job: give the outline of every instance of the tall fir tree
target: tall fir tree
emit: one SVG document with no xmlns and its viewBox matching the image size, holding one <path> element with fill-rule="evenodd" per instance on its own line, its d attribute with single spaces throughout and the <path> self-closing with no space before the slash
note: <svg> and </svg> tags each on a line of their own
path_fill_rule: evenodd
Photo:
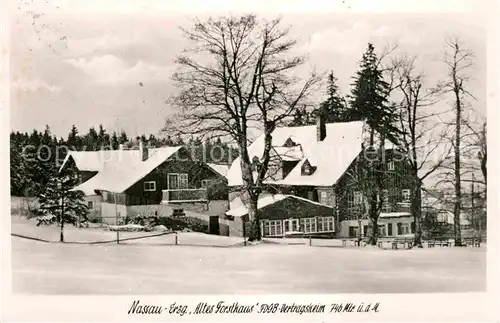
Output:
<svg viewBox="0 0 500 323">
<path fill-rule="evenodd" d="M 384 80 L 382 71 L 379 67 L 379 61 L 373 45 L 369 43 L 360 63 L 360 69 L 355 75 L 350 98 L 351 112 L 354 120 L 364 120 L 370 128 L 370 134 L 368 146 L 362 149 L 361 157 L 362 165 L 359 169 L 365 176 L 362 182 L 370 184 L 363 186 L 362 194 L 365 201 L 366 211 L 371 223 L 371 234 L 369 238 L 369 243 L 375 245 L 378 238 L 378 219 L 381 211 L 385 182 L 388 177 L 385 170 L 385 141 L 389 140 L 394 143 L 398 143 L 399 130 L 395 127 L 396 115 L 394 106 L 389 104 L 388 99 L 390 92 L 390 85 Z M 375 132 L 380 133 L 379 142 L 375 142 Z"/>
<path fill-rule="evenodd" d="M 85 137 L 85 150 L 95 151 L 99 149 L 99 135 L 95 129 L 94 127 L 91 127 Z"/>
<path fill-rule="evenodd" d="M 38 171 L 38 177 L 40 188 L 43 188 L 49 181 L 57 172 L 56 150 L 57 142 L 57 138 L 54 142 L 54 138 L 51 133 L 50 128 L 47 124 L 41 139 L 41 143 L 37 150 L 36 162 L 38 165 L 37 169 Z"/>
<path fill-rule="evenodd" d="M 69 149 L 74 150 L 80 150 L 81 148 L 81 141 L 77 127 L 74 125 L 72 125 L 72 127 L 68 136 L 67 143 Z"/>
<path fill-rule="evenodd" d="M 38 225 L 48 225 L 57 224 L 60 228 L 60 242 L 64 242 L 64 228 L 65 224 L 70 224 L 77 225 L 81 221 L 87 221 L 88 207 L 85 201 L 83 192 L 70 190 L 78 184 L 78 177 L 74 174 L 72 170 L 68 169 L 51 178 L 38 197 L 40 202 L 38 221 Z"/>
<path fill-rule="evenodd" d="M 12 132 L 10 136 L 10 171 L 11 191 L 11 195 L 16 196 L 26 196 L 27 192 L 27 189 L 30 184 L 31 176 L 27 172 L 23 155 L 22 147 L 25 146 L 22 134 Z"/>
<path fill-rule="evenodd" d="M 366 51 L 363 55 L 360 65 L 360 70 L 356 72 L 352 86 L 352 90 L 349 97 L 350 101 L 352 117 L 353 120 L 364 120 L 374 130 L 384 135 L 386 139 L 390 140 L 395 143 L 399 142 L 397 141 L 399 130 L 395 125 L 397 118 L 395 107 L 389 104 L 388 97 L 391 89 L 389 84 L 384 80 L 383 73 L 379 65 L 379 61 L 374 48 L 373 44 L 369 43 Z M 370 140 L 370 145 L 373 145 L 373 131 Z"/>
</svg>

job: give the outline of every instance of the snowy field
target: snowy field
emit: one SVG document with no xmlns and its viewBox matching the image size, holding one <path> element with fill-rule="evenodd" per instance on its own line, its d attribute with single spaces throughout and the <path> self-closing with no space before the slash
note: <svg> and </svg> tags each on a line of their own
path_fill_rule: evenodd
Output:
<svg viewBox="0 0 500 323">
<path fill-rule="evenodd" d="M 365 248 L 312 247 L 305 245 L 264 244 L 243 247 L 240 240 L 194 233 L 186 233 L 178 237 L 187 244 L 178 246 L 143 240 L 123 245 L 109 244 L 90 245 L 47 243 L 12 237 L 13 289 L 15 293 L 59 294 L 187 294 L 276 293 L 395 293 L 484 291 L 486 284 L 486 248 L 438 248 L 406 250 L 381 250 L 373 247 Z M 48 235 L 57 233 L 56 228 L 35 228 L 28 222 L 14 221 L 12 231 L 23 230 Z M 87 234 L 73 228 L 82 238 Z M 170 239 L 172 236 L 163 236 L 155 239 Z M 94 238 L 99 235 L 96 229 L 92 234 Z M 219 245 L 219 249 L 207 245 Z M 74 233 L 69 228 L 67 234 Z"/>
</svg>

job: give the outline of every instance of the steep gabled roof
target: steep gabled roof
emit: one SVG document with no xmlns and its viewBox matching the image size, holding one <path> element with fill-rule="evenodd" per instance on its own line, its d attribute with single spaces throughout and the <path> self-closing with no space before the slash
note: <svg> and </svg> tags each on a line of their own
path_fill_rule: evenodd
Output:
<svg viewBox="0 0 500 323">
<path fill-rule="evenodd" d="M 280 185 L 330 186 L 335 184 L 344 173 L 361 151 L 361 144 L 365 138 L 363 130 L 365 126 L 362 121 L 355 122 L 326 124 L 326 136 L 323 141 L 317 141 L 316 125 L 297 127 L 284 127 L 276 128 L 272 135 L 272 144 L 276 152 L 276 147 L 281 147 L 290 139 L 301 147 L 301 155 L 294 154 L 295 158 L 300 156 L 300 160 L 287 176 L 283 179 L 276 180 L 268 179 L 265 183 Z M 242 185 L 240 160 L 238 157 L 232 164 L 228 173 L 228 185 L 233 186 Z M 264 147 L 264 136 L 260 135 L 248 148 L 250 160 L 255 156 L 261 158 Z M 307 159 L 311 165 L 318 167 L 312 175 L 306 176 L 301 174 L 302 165 Z M 287 146 L 277 150 L 288 150 Z"/>
<path fill-rule="evenodd" d="M 181 145 L 176 147 L 169 147 L 149 149 L 149 158 L 144 161 L 141 160 L 141 153 L 137 150 L 129 151 L 125 150 L 105 151 L 105 153 L 99 152 L 77 152 L 75 162 L 80 170 L 89 170 L 98 171 L 98 173 L 87 181 L 74 188 L 74 190 L 81 190 L 87 195 L 94 195 L 96 190 L 104 190 L 119 193 L 123 192 L 163 163 L 181 149 Z"/>
<path fill-rule="evenodd" d="M 207 163 L 208 166 L 213 170 L 219 174 L 223 177 L 226 178 L 229 169 L 229 165 L 211 163 Z"/>
<path fill-rule="evenodd" d="M 141 152 L 138 150 L 129 150 L 124 149 L 120 150 L 111 150 L 89 151 L 69 151 L 64 160 L 59 170 L 65 168 L 71 157 L 79 171 L 93 171 L 98 172 L 106 165 L 117 163 L 128 163 L 137 161 L 141 159 Z M 166 147 L 162 148 L 155 148 L 149 149 L 149 154 L 152 155 L 159 150 L 166 151 L 177 147 Z"/>
<path fill-rule="evenodd" d="M 302 201 L 310 204 L 319 205 L 333 210 L 333 207 L 328 205 L 323 204 L 304 198 L 293 195 L 274 194 L 276 195 L 264 195 L 259 197 L 258 201 L 257 208 L 260 209 L 286 199 L 293 199 Z M 226 215 L 237 217 L 241 217 L 249 213 L 247 208 L 239 197 L 238 197 L 231 202 L 231 207 L 226 213 Z"/>
</svg>

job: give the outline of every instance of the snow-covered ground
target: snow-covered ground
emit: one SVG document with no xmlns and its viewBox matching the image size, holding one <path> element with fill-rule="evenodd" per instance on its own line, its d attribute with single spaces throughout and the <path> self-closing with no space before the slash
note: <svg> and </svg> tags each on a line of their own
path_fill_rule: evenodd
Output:
<svg viewBox="0 0 500 323">
<path fill-rule="evenodd" d="M 407 250 L 381 250 L 375 247 L 361 248 L 343 248 L 311 247 L 307 245 L 261 244 L 255 246 L 222 248 L 202 247 L 202 245 L 218 245 L 223 241 L 232 241 L 228 238 L 191 233 L 187 233 L 178 239 L 192 240 L 190 245 L 160 245 L 152 243 L 136 243 L 124 245 L 108 244 L 91 245 L 44 243 L 12 237 L 13 291 L 18 293 L 67 294 L 129 294 L 274 293 L 388 293 L 484 291 L 486 284 L 486 248 L 430 248 Z M 17 230 L 23 225 L 18 223 Z M 13 231 L 17 228 L 13 223 Z"/>
<path fill-rule="evenodd" d="M 11 223 L 11 231 L 13 234 L 36 238 L 55 242 L 59 241 L 60 228 L 54 225 L 50 226 L 36 226 L 36 220 L 28 220 L 25 218 L 13 216 Z M 102 228 L 77 228 L 71 225 L 67 225 L 64 229 L 65 242 L 71 243 L 78 242 L 86 243 L 95 242 L 116 241 L 117 233 L 113 231 L 106 230 Z M 217 236 L 193 232 L 181 232 L 177 234 L 177 243 L 181 245 L 201 245 L 230 246 L 243 244 L 243 238 Z M 120 243 L 126 244 L 175 245 L 175 234 L 166 234 L 162 235 L 162 232 L 119 232 Z M 140 237 L 147 237 L 147 238 L 128 240 L 130 238 L 138 238 Z"/>
</svg>

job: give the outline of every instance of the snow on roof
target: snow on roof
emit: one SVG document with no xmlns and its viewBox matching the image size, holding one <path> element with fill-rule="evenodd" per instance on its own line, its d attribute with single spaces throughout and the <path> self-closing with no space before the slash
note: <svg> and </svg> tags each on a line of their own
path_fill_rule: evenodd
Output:
<svg viewBox="0 0 500 323">
<path fill-rule="evenodd" d="M 410 217 L 411 215 L 410 213 L 406 212 L 390 212 L 388 213 L 380 213 L 379 218 L 387 218 L 404 217 Z"/>
<path fill-rule="evenodd" d="M 220 164 L 208 163 L 206 164 L 216 172 L 220 174 L 221 176 L 226 177 L 229 169 L 229 167 L 228 165 Z"/>
<path fill-rule="evenodd" d="M 286 199 L 291 198 L 301 200 L 310 203 L 334 209 L 331 206 L 312 201 L 308 199 L 292 195 L 274 194 L 276 195 L 265 195 L 261 196 L 258 200 L 257 208 L 261 209 L 267 206 Z M 225 214 L 232 216 L 239 217 L 246 215 L 248 211 L 246 207 L 243 203 L 239 197 L 231 201 L 230 208 Z"/>
<path fill-rule="evenodd" d="M 299 145 L 291 147 L 275 146 L 273 148 L 277 155 L 284 161 L 300 161 L 303 157 L 303 153 L 300 145 Z"/>
<path fill-rule="evenodd" d="M 98 168 L 97 166 L 98 173 L 87 181 L 74 188 L 73 190 L 81 190 L 87 195 L 95 195 L 95 190 L 104 190 L 119 193 L 123 192 L 164 162 L 181 148 L 181 146 L 174 147 L 154 148 L 149 150 L 149 158 L 142 162 L 140 151 L 114 151 L 108 155 L 108 159 L 101 159 Z M 96 157 L 95 152 L 79 152 L 79 154 L 86 153 L 92 153 L 87 156 Z M 85 155 L 86 162 L 85 166 L 92 165 L 89 161 Z M 99 163 L 94 161 L 95 165 Z"/>
<path fill-rule="evenodd" d="M 361 144 L 365 138 L 363 130 L 364 123 L 360 121 L 354 122 L 342 123 L 332 123 L 326 124 L 326 138 L 322 141 L 317 142 L 316 131 L 316 125 L 297 127 L 282 127 L 276 128 L 272 135 L 273 139 L 272 143 L 273 147 L 281 147 L 289 138 L 298 145 L 300 146 L 303 155 L 298 163 L 284 179 L 277 180 L 267 179 L 265 183 L 284 185 L 296 185 L 329 186 L 334 185 L 361 151 Z M 237 186 L 242 185 L 242 180 L 240 162 L 238 157 L 232 164 L 227 175 L 229 186 Z M 248 147 L 250 161 L 256 156 L 261 158 L 264 147 L 264 136 L 262 135 Z M 312 175 L 301 175 L 301 169 L 302 165 L 307 159 L 312 166 L 318 167 Z M 278 148 L 278 152 L 283 148 Z"/>
<path fill-rule="evenodd" d="M 89 151 L 69 151 L 60 169 L 64 168 L 70 157 L 72 157 L 77 167 L 80 171 L 101 171 L 104 165 L 117 162 L 126 162 L 139 160 L 141 158 L 141 154 L 140 150 L 125 150 L 111 150 Z M 154 148 L 149 150 L 150 156 L 159 149 L 166 149 L 164 148 Z M 169 149 L 173 147 L 165 147 Z"/>
</svg>

